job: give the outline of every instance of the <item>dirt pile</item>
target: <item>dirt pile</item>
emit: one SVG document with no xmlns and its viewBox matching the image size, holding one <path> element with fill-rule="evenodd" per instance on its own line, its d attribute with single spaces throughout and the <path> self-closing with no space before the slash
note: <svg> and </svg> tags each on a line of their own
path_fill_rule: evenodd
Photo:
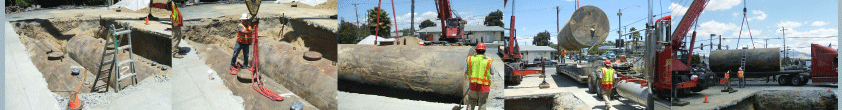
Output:
<svg viewBox="0 0 842 110">
<path fill-rule="evenodd" d="M 740 102 L 733 106 L 727 107 L 723 109 L 729 110 L 731 109 L 742 110 L 758 110 L 781 109 L 824 109 L 828 110 L 837 109 L 838 107 L 837 103 L 838 99 L 834 93 L 821 90 L 763 90 L 765 91 L 760 91 L 755 95 Z"/>
<path fill-rule="evenodd" d="M 83 16 L 79 17 L 64 17 L 46 20 L 39 19 L 15 22 L 12 22 L 17 34 L 31 38 L 43 40 L 49 43 L 57 48 L 62 51 L 65 51 L 66 44 L 69 39 L 76 35 L 100 36 L 104 36 L 105 29 L 100 27 L 101 23 L 98 17 Z"/>
</svg>

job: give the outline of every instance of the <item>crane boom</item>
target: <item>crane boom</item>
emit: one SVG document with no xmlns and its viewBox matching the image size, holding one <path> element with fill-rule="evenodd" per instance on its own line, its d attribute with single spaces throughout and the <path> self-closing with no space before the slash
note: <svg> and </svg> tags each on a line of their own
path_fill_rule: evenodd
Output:
<svg viewBox="0 0 842 110">
<path fill-rule="evenodd" d="M 709 0 L 695 0 L 688 9 L 686 13 L 681 20 L 675 31 L 673 33 L 671 37 L 671 43 L 674 48 L 677 48 L 681 43 L 684 39 L 684 36 L 686 36 L 690 30 L 689 30 L 692 26 L 697 20 L 697 19 L 706 6 Z"/>
</svg>

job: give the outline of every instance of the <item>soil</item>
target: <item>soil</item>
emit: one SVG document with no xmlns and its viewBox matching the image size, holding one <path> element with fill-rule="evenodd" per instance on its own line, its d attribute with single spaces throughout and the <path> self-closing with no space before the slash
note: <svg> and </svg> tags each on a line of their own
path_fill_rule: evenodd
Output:
<svg viewBox="0 0 842 110">
<path fill-rule="evenodd" d="M 314 51 L 322 53 L 327 60 L 336 61 L 336 34 L 329 30 L 315 27 L 301 21 L 288 18 L 275 14 L 258 14 L 260 21 L 258 32 L 258 38 L 262 38 L 267 37 L 273 40 L 287 42 L 294 45 L 295 49 Z M 195 25 L 191 25 L 185 26 L 185 38 L 195 42 L 223 47 L 224 51 L 232 53 L 235 46 L 236 36 L 235 28 L 239 24 L 243 22 L 239 19 L 240 15 L 227 15 L 219 18 L 209 18 L 196 21 Z"/>
<path fill-rule="evenodd" d="M 323 9 L 337 9 L 338 0 L 329 0 L 321 4 L 315 5 L 317 6 L 312 6 L 305 4 L 297 2 L 289 3 L 284 3 L 282 4 L 289 5 L 297 5 L 297 7 L 302 8 L 306 8 Z"/>
<path fill-rule="evenodd" d="M 79 16 L 77 17 L 64 17 L 56 18 L 48 20 L 35 20 L 16 22 L 12 22 L 17 34 L 28 37 L 47 41 L 47 42 L 56 47 L 61 51 L 65 51 L 66 44 L 69 39 L 76 35 L 103 36 L 105 29 L 99 27 L 99 23 L 98 18 L 90 16 Z"/>
</svg>

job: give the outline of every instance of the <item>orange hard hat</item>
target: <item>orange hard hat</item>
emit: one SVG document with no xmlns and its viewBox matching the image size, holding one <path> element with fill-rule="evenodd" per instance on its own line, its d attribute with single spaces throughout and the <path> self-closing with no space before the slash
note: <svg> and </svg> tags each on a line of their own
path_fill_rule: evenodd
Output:
<svg viewBox="0 0 842 110">
<path fill-rule="evenodd" d="M 476 47 L 477 50 L 486 50 L 486 47 L 484 43 L 478 43 Z"/>
<path fill-rule="evenodd" d="M 604 66 L 611 66 L 611 61 L 609 60 L 605 60 L 604 64 L 606 65 Z"/>
</svg>

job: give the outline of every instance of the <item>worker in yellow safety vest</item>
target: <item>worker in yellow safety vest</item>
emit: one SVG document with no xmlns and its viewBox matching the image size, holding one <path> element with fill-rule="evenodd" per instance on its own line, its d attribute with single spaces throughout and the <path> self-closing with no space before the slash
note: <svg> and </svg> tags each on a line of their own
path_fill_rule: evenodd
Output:
<svg viewBox="0 0 842 110">
<path fill-rule="evenodd" d="M 610 97 L 612 94 L 611 89 L 613 89 L 614 79 L 614 78 L 618 77 L 613 73 L 615 72 L 611 67 L 611 61 L 609 60 L 605 60 L 604 63 L 604 67 L 601 68 L 597 71 L 602 73 L 601 78 L 600 86 L 603 94 L 601 94 L 605 102 L 606 110 L 611 108 L 610 103 Z"/>
<path fill-rule="evenodd" d="M 249 45 L 251 45 L 252 40 L 254 36 L 253 36 L 252 32 L 254 32 L 254 31 L 251 26 L 245 24 L 250 21 L 248 20 L 249 18 L 247 13 L 243 13 L 241 17 L 242 23 L 237 25 L 237 31 L 236 42 L 232 59 L 231 60 L 231 65 L 235 67 L 236 60 L 238 55 L 241 50 L 243 51 L 243 62 L 244 60 L 243 66 L 240 67 L 243 68 L 248 68 L 249 66 L 248 56 L 249 52 Z"/>
<path fill-rule="evenodd" d="M 488 94 L 490 90 L 490 75 L 493 75 L 489 70 L 493 60 L 490 57 L 484 56 L 485 50 L 486 52 L 486 47 L 484 43 L 478 43 L 476 47 L 476 51 L 477 55 L 471 56 L 467 60 L 468 64 L 468 68 L 466 73 L 469 77 L 469 82 L 470 82 L 468 95 L 467 106 L 468 104 L 467 110 L 473 110 L 474 106 L 478 106 L 479 110 L 485 110 L 485 105 Z"/>
<path fill-rule="evenodd" d="M 152 17 L 151 12 L 151 8 L 158 8 L 165 9 L 169 11 L 171 11 L 171 28 L 173 39 L 171 45 L 172 43 L 172 54 L 174 58 L 180 58 L 184 57 L 180 55 L 178 46 L 179 42 L 182 40 L 183 36 L 181 32 L 181 28 L 183 25 L 182 20 L 182 16 L 178 7 L 177 7 L 175 2 L 171 0 L 172 1 L 168 1 L 166 4 L 160 3 L 153 3 L 153 1 L 150 1 L 150 13 L 147 17 L 147 19 L 151 17 Z"/>
<path fill-rule="evenodd" d="M 740 68 L 738 72 L 738 77 L 740 81 L 739 82 L 739 88 L 744 88 L 745 84 L 746 84 L 744 76 L 744 72 L 743 68 Z"/>
</svg>

